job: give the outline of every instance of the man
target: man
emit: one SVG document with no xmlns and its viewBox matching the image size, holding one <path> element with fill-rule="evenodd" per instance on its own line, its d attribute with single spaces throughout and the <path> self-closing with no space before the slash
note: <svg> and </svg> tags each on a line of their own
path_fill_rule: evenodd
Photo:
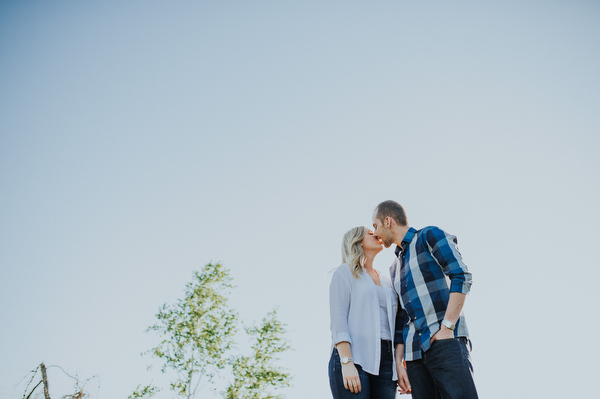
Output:
<svg viewBox="0 0 600 399">
<path fill-rule="evenodd" d="M 399 389 L 401 393 L 412 393 L 413 399 L 469 399 L 478 397 L 473 379 L 467 328 L 462 310 L 466 295 L 471 287 L 471 274 L 466 267 L 458 250 L 456 237 L 432 226 L 417 230 L 409 226 L 403 207 L 395 201 L 385 201 L 378 205 L 373 216 L 374 233 L 379 237 L 386 248 L 396 243 L 396 258 L 390 269 L 391 278 L 399 299 L 400 306 L 397 314 L 394 340 Z M 406 369 L 402 366 L 406 360 Z"/>
</svg>

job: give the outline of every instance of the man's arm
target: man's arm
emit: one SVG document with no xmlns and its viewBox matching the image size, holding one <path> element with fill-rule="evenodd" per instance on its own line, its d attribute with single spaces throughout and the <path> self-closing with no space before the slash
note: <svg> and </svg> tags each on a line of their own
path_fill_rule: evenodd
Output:
<svg viewBox="0 0 600 399">
<path fill-rule="evenodd" d="M 462 256 L 457 247 L 457 237 L 447 234 L 439 228 L 432 228 L 427 232 L 426 241 L 430 252 L 433 257 L 440 266 L 445 274 L 449 276 L 451 282 L 449 298 L 444 318 L 454 324 L 458 321 L 466 298 L 472 283 L 472 276 L 467 267 L 462 260 Z M 442 325 L 439 331 L 432 337 L 431 342 L 440 339 L 454 338 L 454 331 L 453 331 Z"/>
<path fill-rule="evenodd" d="M 404 356 L 404 344 L 397 344 L 395 347 L 395 359 L 396 369 L 398 377 L 398 384 L 399 390 L 401 394 L 407 394 L 411 392 L 411 386 L 408 378 L 406 369 L 403 362 Z"/>
<path fill-rule="evenodd" d="M 397 370 L 399 392 L 402 394 L 407 394 L 411 392 L 411 386 L 408 378 L 406 369 L 404 366 L 404 341 L 403 332 L 406 324 L 408 323 L 409 319 L 407 312 L 401 307 L 399 297 L 400 293 L 397 292 L 397 311 L 395 320 L 394 339 L 396 372 Z M 397 264 L 398 260 L 396 259 L 390 270 L 391 281 L 394 282 L 395 274 L 399 265 Z"/>
<path fill-rule="evenodd" d="M 466 298 L 466 294 L 456 292 L 452 292 L 449 296 L 449 300 L 444 318 L 444 319 L 449 321 L 454 324 L 458 321 Z"/>
<path fill-rule="evenodd" d="M 408 315 L 398 302 L 398 310 L 396 315 L 394 339 L 395 349 L 395 361 L 398 378 L 398 385 L 401 394 L 406 394 L 411 392 L 411 387 L 403 361 L 404 357 L 404 342 L 403 334 L 404 328 L 408 321 Z"/>
<path fill-rule="evenodd" d="M 454 324 L 458 321 L 466 298 L 466 294 L 456 292 L 452 292 L 449 296 L 449 300 L 444 319 L 449 321 Z M 453 338 L 454 336 L 454 331 L 447 328 L 446 326 L 442 325 L 439 331 L 435 333 L 433 337 L 431 338 L 431 342 L 437 340 Z"/>
<path fill-rule="evenodd" d="M 394 339 L 394 343 L 396 346 L 400 344 L 404 345 L 404 340 L 403 333 L 405 325 L 408 323 L 408 316 L 406 312 L 400 305 L 399 300 L 398 301 L 398 310 L 396 314 L 395 326 Z"/>
<path fill-rule="evenodd" d="M 449 277 L 451 282 L 450 289 L 450 293 L 456 292 L 466 294 L 469 292 L 472 284 L 472 276 L 467 267 L 463 261 L 462 256 L 457 247 L 457 240 L 455 236 L 448 234 L 436 227 L 430 227 L 426 233 L 426 244 L 431 255 L 442 269 L 443 273 Z"/>
</svg>

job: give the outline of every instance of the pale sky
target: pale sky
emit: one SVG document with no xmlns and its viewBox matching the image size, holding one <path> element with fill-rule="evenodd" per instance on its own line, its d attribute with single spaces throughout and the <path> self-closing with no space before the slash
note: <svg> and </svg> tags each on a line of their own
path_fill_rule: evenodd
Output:
<svg viewBox="0 0 600 399">
<path fill-rule="evenodd" d="M 284 391 L 287 399 L 330 398 L 327 371 L 330 347 L 328 296 L 330 271 L 340 264 L 341 236 L 352 227 L 371 224 L 372 209 L 382 200 L 393 199 L 404 205 L 413 228 L 436 225 L 458 237 L 461 251 L 475 281 L 464 308 L 472 339 L 476 383 L 482 399 L 590 397 L 595 392 L 600 344 L 593 334 L 600 326 L 596 295 L 600 271 L 596 257 L 600 218 L 600 119 L 600 4 L 594 1 L 415 2 L 401 1 L 288 1 L 166 2 L 133 0 L 127 2 L 3 1 L 0 11 L 0 399 L 22 398 L 24 377 L 42 361 L 86 378 L 97 374 L 100 387 L 92 389 L 93 398 L 125 399 L 137 385 L 160 380 L 157 370 L 145 371 L 152 360 L 139 354 L 157 344 L 159 337 L 145 332 L 161 305 L 182 297 L 185 284 L 207 261 L 220 261 L 230 269 L 236 285 L 231 302 L 246 323 L 259 320 L 276 305 L 293 349 L 280 361 L 294 375 L 293 387 Z M 53 398 L 67 394 L 70 381 L 57 369 L 48 371 Z M 394 256 L 391 248 L 376 257 L 376 267 L 385 274 Z M 167 389 L 159 398 L 172 398 Z"/>
</svg>

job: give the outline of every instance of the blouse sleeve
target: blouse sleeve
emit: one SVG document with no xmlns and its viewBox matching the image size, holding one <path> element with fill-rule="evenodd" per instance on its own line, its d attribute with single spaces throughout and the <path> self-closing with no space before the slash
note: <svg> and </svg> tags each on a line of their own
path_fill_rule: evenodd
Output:
<svg viewBox="0 0 600 399">
<path fill-rule="evenodd" d="M 341 268 L 338 268 L 332 278 L 329 291 L 330 297 L 330 308 L 331 328 L 333 344 L 336 345 L 341 342 L 347 342 L 352 343 L 349 331 L 348 317 L 350 306 L 351 291 L 349 282 L 343 272 Z"/>
</svg>

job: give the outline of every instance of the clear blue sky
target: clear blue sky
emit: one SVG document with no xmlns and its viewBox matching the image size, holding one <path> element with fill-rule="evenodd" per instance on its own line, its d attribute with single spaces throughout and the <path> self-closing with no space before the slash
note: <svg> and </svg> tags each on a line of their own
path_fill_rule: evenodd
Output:
<svg viewBox="0 0 600 399">
<path fill-rule="evenodd" d="M 339 264 L 341 237 L 351 227 L 370 224 L 373 207 L 382 200 L 395 199 L 405 206 L 411 226 L 437 225 L 456 235 L 475 282 L 464 308 L 475 347 L 472 353 L 480 396 L 489 399 L 545 397 L 554 398 L 589 397 L 598 390 L 595 384 L 600 345 L 593 335 L 600 325 L 596 294 L 600 271 L 596 257 L 600 218 L 600 119 L 600 5 L 595 1 L 344 2 L 298 1 L 157 2 L 3 1 L 0 9 L 0 399 L 22 397 L 22 378 L 43 360 L 84 377 L 99 375 L 100 389 L 91 393 L 103 399 L 126 398 L 135 387 L 157 375 L 145 371 L 150 359 L 139 356 L 159 339 L 145 332 L 161 304 L 180 298 L 192 272 L 211 260 L 225 263 L 237 284 L 231 300 L 246 322 L 258 320 L 277 305 L 294 350 L 281 361 L 295 376 L 293 388 L 285 391 L 287 399 L 330 397 L 326 369 L 330 345 L 328 303 L 329 272 Z M 53 368 L 50 373 L 52 396 L 66 394 L 69 381 Z M 377 257 L 375 266 L 385 274 L 394 255 L 389 249 Z"/>
</svg>

